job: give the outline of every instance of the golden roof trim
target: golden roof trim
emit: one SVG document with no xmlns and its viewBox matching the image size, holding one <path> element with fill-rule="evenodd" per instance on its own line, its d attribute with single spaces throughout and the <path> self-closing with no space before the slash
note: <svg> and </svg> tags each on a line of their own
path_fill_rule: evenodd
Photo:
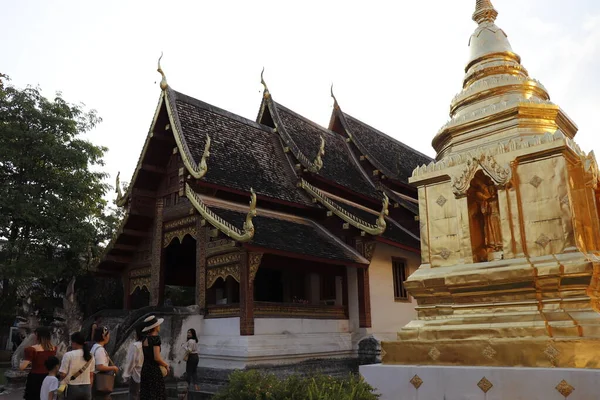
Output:
<svg viewBox="0 0 600 400">
<path fill-rule="evenodd" d="M 496 19 L 498 13 L 493 6 L 490 0 L 476 0 L 476 8 L 472 16 L 472 19 L 479 24 L 486 22 L 493 23 Z"/>
<path fill-rule="evenodd" d="M 183 162 L 187 170 L 192 177 L 196 179 L 202 179 L 206 174 L 208 170 L 207 163 L 210 153 L 211 138 L 207 133 L 206 137 L 206 141 L 203 154 L 199 164 L 196 163 L 193 157 L 181 130 L 181 126 L 177 115 L 177 111 L 174 104 L 169 99 L 168 91 L 163 91 L 167 94 L 164 97 L 167 111 L 173 135 Z"/>
<path fill-rule="evenodd" d="M 263 85 L 264 89 L 263 93 L 263 97 L 266 98 L 270 97 L 270 93 L 268 89 L 267 85 L 264 79 L 264 73 L 265 69 L 263 66 L 260 77 L 261 77 L 261 84 Z"/>
<path fill-rule="evenodd" d="M 332 201 L 319 189 L 313 186 L 303 179 L 301 179 L 299 186 L 302 188 L 326 208 L 345 222 L 360 230 L 375 236 L 381 235 L 385 231 L 387 224 L 384 217 L 388 214 L 389 199 L 385 193 L 383 195 L 382 208 L 377 219 L 376 224 L 370 224 L 350 213 Z"/>
<path fill-rule="evenodd" d="M 161 90 L 165 91 L 168 87 L 168 83 L 167 82 L 166 77 L 161 67 L 160 62 L 163 56 L 163 54 L 161 51 L 161 55 L 158 60 L 158 65 L 157 72 L 159 72 L 161 74 L 162 78 L 160 84 L 160 86 Z"/>
<path fill-rule="evenodd" d="M 325 154 L 325 141 L 324 137 L 320 134 L 320 146 L 314 161 L 313 160 L 312 165 L 309 165 L 308 170 L 315 173 L 319 171 L 323 166 L 323 162 L 322 158 Z"/>
<path fill-rule="evenodd" d="M 200 196 L 186 183 L 185 190 L 185 194 L 191 203 L 205 220 L 224 234 L 233 239 L 239 242 L 245 242 L 249 241 L 253 238 L 255 231 L 252 220 L 256 215 L 256 201 L 257 203 L 256 195 L 253 189 L 251 189 L 250 209 L 247 215 L 242 229 L 237 228 L 217 215 L 205 205 Z"/>
</svg>

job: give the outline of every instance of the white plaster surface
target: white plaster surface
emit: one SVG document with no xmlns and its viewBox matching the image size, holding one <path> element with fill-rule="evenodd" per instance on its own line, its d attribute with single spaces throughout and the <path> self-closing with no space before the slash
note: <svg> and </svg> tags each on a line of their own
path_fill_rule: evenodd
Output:
<svg viewBox="0 0 600 400">
<path fill-rule="evenodd" d="M 290 334 L 313 333 L 342 333 L 349 332 L 349 324 L 348 320 L 333 320 L 317 319 L 295 318 L 255 318 L 255 335 L 274 334 Z"/>
<path fill-rule="evenodd" d="M 563 379 L 576 389 L 566 400 L 600 400 L 600 370 L 583 369 L 539 368 L 460 367 L 384 365 L 360 366 L 360 372 L 367 382 L 377 389 L 381 396 L 380 400 L 564 400 L 565 398 L 555 389 Z M 494 385 L 486 394 L 476 385 L 484 376 Z M 409 382 L 416 374 L 424 381 L 418 390 Z"/>
<path fill-rule="evenodd" d="M 394 295 L 393 279 L 392 258 L 400 258 L 405 260 L 410 274 L 417 270 L 420 264 L 420 254 L 413 253 L 378 242 L 369 269 L 369 276 L 370 286 L 372 334 L 379 340 L 396 340 L 398 331 L 417 316 L 415 309 L 416 303 L 411 299 L 403 302 L 395 300 Z"/>
</svg>

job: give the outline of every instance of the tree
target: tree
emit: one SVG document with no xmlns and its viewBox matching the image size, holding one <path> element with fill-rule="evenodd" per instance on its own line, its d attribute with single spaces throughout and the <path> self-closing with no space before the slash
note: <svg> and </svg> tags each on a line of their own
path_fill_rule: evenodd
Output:
<svg viewBox="0 0 600 400">
<path fill-rule="evenodd" d="M 107 239 L 117 221 L 103 198 L 109 188 L 103 181 L 107 175 L 101 169 L 106 148 L 97 146 L 82 138 L 82 134 L 94 128 L 102 120 L 94 110 L 86 111 L 84 105 L 69 104 L 58 92 L 53 100 L 45 98 L 38 87 L 16 88 L 5 82 L 0 88 L 0 276 L 2 280 L 2 299 L 15 296 L 18 285 L 34 281 L 45 297 L 53 292 L 55 298 L 58 287 L 64 287 L 69 280 L 86 269 L 101 250 L 102 245 Z"/>
</svg>

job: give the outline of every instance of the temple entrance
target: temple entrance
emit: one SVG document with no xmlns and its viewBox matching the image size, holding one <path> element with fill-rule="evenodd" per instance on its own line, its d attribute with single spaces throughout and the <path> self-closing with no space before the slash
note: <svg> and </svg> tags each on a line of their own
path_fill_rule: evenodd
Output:
<svg viewBox="0 0 600 400">
<path fill-rule="evenodd" d="M 485 262 L 502 258 L 502 243 L 498 197 L 496 188 L 492 180 L 480 170 L 475 175 L 467 192 L 469 214 L 470 232 L 474 262 Z"/>
<path fill-rule="evenodd" d="M 141 287 L 136 287 L 130 295 L 130 309 L 137 309 L 145 307 L 150 304 L 150 293 L 146 285 Z"/>
<path fill-rule="evenodd" d="M 195 297 L 196 285 L 196 240 L 189 235 L 185 235 L 181 243 L 178 239 L 174 239 L 165 249 L 164 270 L 164 306 L 188 306 L 196 303 Z"/>
</svg>

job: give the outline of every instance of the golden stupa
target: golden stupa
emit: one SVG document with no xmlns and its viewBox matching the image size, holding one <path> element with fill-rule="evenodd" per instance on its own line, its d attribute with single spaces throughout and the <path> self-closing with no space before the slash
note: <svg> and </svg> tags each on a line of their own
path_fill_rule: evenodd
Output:
<svg viewBox="0 0 600 400">
<path fill-rule="evenodd" d="M 593 153 L 585 154 L 573 140 L 578 128 L 560 107 L 552 103 L 544 86 L 529 76 L 518 55 L 513 52 L 506 35 L 495 23 L 497 12 L 489 0 L 477 0 L 473 19 L 478 25 L 470 40 L 471 57 L 467 65 L 462 91 L 451 101 L 450 120 L 432 140 L 437 154 L 436 161 L 415 169 L 411 182 L 418 187 L 420 213 L 422 265 L 405 283 L 409 292 L 417 301 L 417 319 L 406 325 L 398 334 L 398 341 L 382 343 L 383 364 L 404 364 L 600 368 L 600 319 L 598 297 L 600 254 L 598 167 Z"/>
</svg>

